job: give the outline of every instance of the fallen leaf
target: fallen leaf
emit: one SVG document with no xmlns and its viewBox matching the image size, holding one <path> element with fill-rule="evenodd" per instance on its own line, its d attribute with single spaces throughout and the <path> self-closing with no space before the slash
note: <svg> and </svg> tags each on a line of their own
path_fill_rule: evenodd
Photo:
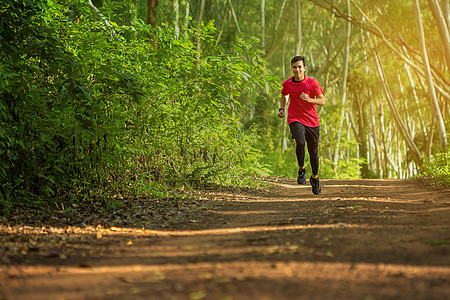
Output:
<svg viewBox="0 0 450 300">
<path fill-rule="evenodd" d="M 130 283 L 134 283 L 134 280 L 130 277 L 122 277 L 121 279 L 125 282 Z"/>
<path fill-rule="evenodd" d="M 197 248 L 197 246 L 195 245 L 183 245 L 182 248 L 186 250 L 193 250 Z"/>
<path fill-rule="evenodd" d="M 297 245 L 292 245 L 288 246 L 288 249 L 292 251 L 293 251 L 297 250 L 299 246 Z"/>
<path fill-rule="evenodd" d="M 231 280 L 230 278 L 226 277 L 217 277 L 213 279 L 214 282 L 219 284 L 226 283 L 230 282 Z"/>
<path fill-rule="evenodd" d="M 162 280 L 166 278 L 165 273 L 162 272 L 157 270 L 157 271 L 154 272 L 154 276 L 153 276 L 155 280 Z"/>
<path fill-rule="evenodd" d="M 445 245 L 450 243 L 449 241 L 443 240 L 427 240 L 423 242 L 425 243 L 425 244 L 433 246 L 441 245 Z"/>
<path fill-rule="evenodd" d="M 271 247 L 266 251 L 270 254 L 273 254 L 279 252 L 279 247 L 277 246 L 273 246 Z"/>
<path fill-rule="evenodd" d="M 202 290 L 201 291 L 195 292 L 190 294 L 190 300 L 198 300 L 202 299 L 206 297 L 206 292 Z"/>
</svg>

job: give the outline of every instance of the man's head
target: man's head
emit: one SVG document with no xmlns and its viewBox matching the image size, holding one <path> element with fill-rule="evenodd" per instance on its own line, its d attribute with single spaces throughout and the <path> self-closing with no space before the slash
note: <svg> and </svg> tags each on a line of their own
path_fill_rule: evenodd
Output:
<svg viewBox="0 0 450 300">
<path fill-rule="evenodd" d="M 299 61 L 302 61 L 303 62 L 303 66 L 306 67 L 305 60 L 303 56 L 294 56 L 291 60 L 291 66 L 295 63 Z"/>
<path fill-rule="evenodd" d="M 299 81 L 303 80 L 304 78 L 304 73 L 306 68 L 305 65 L 305 61 L 303 56 L 296 56 L 292 58 L 291 63 L 291 69 L 296 80 Z"/>
</svg>

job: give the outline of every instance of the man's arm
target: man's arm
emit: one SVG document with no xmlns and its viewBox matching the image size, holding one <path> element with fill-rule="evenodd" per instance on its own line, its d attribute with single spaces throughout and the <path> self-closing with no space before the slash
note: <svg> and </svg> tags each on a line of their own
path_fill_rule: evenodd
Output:
<svg viewBox="0 0 450 300">
<path fill-rule="evenodd" d="M 280 118 L 284 118 L 285 114 L 285 109 L 287 101 L 287 95 L 281 95 L 280 102 L 280 106 L 278 116 Z"/>
<path fill-rule="evenodd" d="M 302 99 L 310 103 L 315 104 L 320 106 L 324 106 L 325 102 L 325 99 L 324 94 L 319 95 L 314 99 L 315 98 L 310 98 L 308 94 L 304 93 L 302 93 L 301 96 Z"/>
</svg>

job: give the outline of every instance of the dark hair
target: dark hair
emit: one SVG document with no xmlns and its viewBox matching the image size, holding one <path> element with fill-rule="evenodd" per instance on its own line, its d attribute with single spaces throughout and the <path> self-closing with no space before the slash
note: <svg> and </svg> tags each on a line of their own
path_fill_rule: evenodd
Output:
<svg viewBox="0 0 450 300">
<path fill-rule="evenodd" d="M 303 56 L 294 56 L 291 60 L 291 65 L 296 62 L 299 61 L 303 61 L 303 66 L 306 66 L 305 60 Z"/>
</svg>

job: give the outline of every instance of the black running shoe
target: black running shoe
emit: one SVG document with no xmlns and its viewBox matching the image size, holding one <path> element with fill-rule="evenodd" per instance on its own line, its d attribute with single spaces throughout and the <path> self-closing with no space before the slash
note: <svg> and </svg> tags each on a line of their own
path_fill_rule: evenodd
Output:
<svg viewBox="0 0 450 300">
<path fill-rule="evenodd" d="M 316 195 L 320 194 L 321 192 L 321 187 L 319 181 L 319 179 L 317 178 L 313 178 L 311 175 L 310 182 L 310 183 L 312 187 L 312 192 Z"/>
<path fill-rule="evenodd" d="M 301 167 L 298 172 L 298 176 L 297 180 L 298 184 L 302 185 L 306 184 L 306 170 L 305 168 L 301 169 Z"/>
</svg>

